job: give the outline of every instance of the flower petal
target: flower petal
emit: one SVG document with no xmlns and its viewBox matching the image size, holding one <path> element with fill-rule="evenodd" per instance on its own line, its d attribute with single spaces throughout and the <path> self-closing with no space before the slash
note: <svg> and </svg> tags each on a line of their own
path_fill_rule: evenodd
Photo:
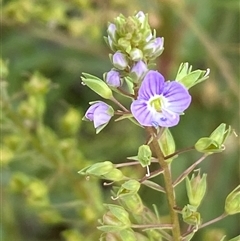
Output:
<svg viewBox="0 0 240 241">
<path fill-rule="evenodd" d="M 156 71 L 150 70 L 146 75 L 144 78 L 139 90 L 138 94 L 138 98 L 141 99 L 147 100 L 156 95 L 160 95 L 162 93 L 164 86 L 164 78 L 161 74 Z"/>
<path fill-rule="evenodd" d="M 97 108 L 98 108 L 98 104 L 93 104 L 95 105 L 91 105 L 88 109 L 85 114 L 85 116 L 88 120 L 93 121 L 94 117 L 94 113 Z"/>
<path fill-rule="evenodd" d="M 94 113 L 93 124 L 94 122 L 94 127 L 97 128 L 102 125 L 108 123 L 111 118 L 111 117 L 108 113 L 108 109 L 110 108 L 106 105 L 102 105 L 97 107 Z"/>
<path fill-rule="evenodd" d="M 191 102 L 191 97 L 187 89 L 181 84 L 175 81 L 171 81 L 173 82 L 166 82 L 164 86 L 163 95 L 167 100 L 168 104 L 167 105 L 167 109 L 168 111 L 176 113 L 181 114 L 184 110 L 188 108 Z"/>
<path fill-rule="evenodd" d="M 132 102 L 131 107 L 131 111 L 136 120 L 142 125 L 145 126 L 152 126 L 153 114 L 148 108 L 147 104 L 145 100 L 136 100 Z"/>
<path fill-rule="evenodd" d="M 167 112 L 169 111 L 164 111 L 161 113 L 157 113 L 154 117 L 153 124 L 163 127 L 170 127 L 174 126 L 178 124 L 180 119 L 178 114 Z"/>
</svg>

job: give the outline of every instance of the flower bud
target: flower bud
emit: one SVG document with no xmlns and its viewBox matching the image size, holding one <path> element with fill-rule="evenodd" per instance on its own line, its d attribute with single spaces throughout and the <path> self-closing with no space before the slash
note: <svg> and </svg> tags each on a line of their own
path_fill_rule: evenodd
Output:
<svg viewBox="0 0 240 241">
<path fill-rule="evenodd" d="M 127 211 L 123 208 L 121 206 L 110 204 L 105 204 L 105 205 L 109 210 L 103 217 L 103 226 L 99 226 L 98 229 L 104 232 L 113 232 L 118 231 L 129 228 L 131 225 L 131 223 L 129 219 L 129 215 Z"/>
<path fill-rule="evenodd" d="M 96 134 L 97 134 L 107 125 L 111 118 L 114 114 L 114 111 L 112 107 L 101 101 L 97 101 L 93 102 L 90 102 L 91 105 L 85 114 L 85 115 L 82 120 L 86 120 L 93 121 L 94 125 L 94 126 L 96 129 Z"/>
<path fill-rule="evenodd" d="M 187 205 L 183 208 L 182 213 L 182 215 L 184 222 L 188 224 L 197 226 L 201 224 L 201 217 L 199 212 L 196 212 L 196 208 L 191 206 L 192 205 Z"/>
<path fill-rule="evenodd" d="M 69 108 L 69 110 L 67 112 L 60 121 L 60 125 L 62 130 L 66 133 L 72 135 L 76 134 L 80 125 L 81 119 L 79 111 L 74 108 Z"/>
<path fill-rule="evenodd" d="M 66 229 L 62 232 L 61 233 L 61 234 L 63 237 L 65 241 L 76 241 L 85 240 L 85 239 L 80 232 L 76 229 Z"/>
<path fill-rule="evenodd" d="M 101 236 L 99 241 L 122 241 L 121 237 L 120 237 L 119 233 L 113 232 L 115 233 L 110 233 L 110 232 L 108 233 L 103 233 Z"/>
<path fill-rule="evenodd" d="M 197 208 L 200 204 L 205 194 L 207 186 L 206 181 L 207 174 L 203 174 L 202 178 L 200 175 L 200 170 L 197 175 L 196 177 L 193 173 L 191 180 L 187 177 L 186 179 L 186 183 L 187 193 L 189 199 L 189 203 L 193 206 Z"/>
<path fill-rule="evenodd" d="M 114 66 L 115 67 L 120 70 L 124 70 L 128 65 L 128 61 L 126 55 L 124 55 L 124 54 L 120 52 L 117 52 L 112 55 L 110 55 L 110 60 L 111 58 L 112 63 Z"/>
<path fill-rule="evenodd" d="M 240 185 L 238 185 L 227 197 L 225 201 L 225 212 L 230 215 L 237 214 L 235 213 L 240 213 Z"/>
<path fill-rule="evenodd" d="M 165 157 L 175 152 L 176 147 L 175 146 L 175 142 L 173 137 L 169 129 L 170 128 L 166 128 L 162 134 L 160 139 L 159 140 L 159 144 L 162 151 Z M 174 158 L 169 158 L 171 159 L 167 159 L 166 162 L 170 163 L 173 159 Z"/>
<path fill-rule="evenodd" d="M 195 149 L 200 152 L 212 154 L 212 153 L 216 153 L 221 152 L 225 149 L 224 145 L 223 145 L 227 137 L 232 133 L 232 129 L 230 126 L 227 128 L 226 129 L 226 124 L 222 123 L 213 131 L 209 137 L 205 137 L 201 138 L 197 141 L 195 145 Z"/>
<path fill-rule="evenodd" d="M 29 81 L 24 84 L 24 88 L 26 92 L 30 95 L 38 95 L 38 94 L 42 95 L 47 93 L 49 89 L 50 84 L 50 80 L 41 75 L 40 73 L 36 72 L 31 77 Z"/>
<path fill-rule="evenodd" d="M 139 161 L 142 166 L 142 167 L 146 167 L 146 166 L 150 165 L 151 161 L 152 153 L 150 147 L 147 145 L 141 145 L 138 150 L 138 156 L 137 156 Z"/>
<path fill-rule="evenodd" d="M 129 196 L 130 195 L 121 196 L 120 203 L 128 210 L 132 213 L 137 215 L 141 214 L 144 208 L 144 206 L 140 197 L 138 194 L 136 194 Z"/>
<path fill-rule="evenodd" d="M 123 173 L 118 169 L 114 169 L 109 172 L 103 175 L 102 178 L 113 181 L 121 181 L 124 177 Z"/>
<path fill-rule="evenodd" d="M 132 61 L 139 61 L 143 59 L 143 54 L 141 50 L 137 48 L 133 48 L 130 52 L 129 54 Z"/>
<path fill-rule="evenodd" d="M 141 60 L 134 64 L 134 65 L 131 70 L 131 73 L 130 74 L 134 82 L 137 83 L 135 82 L 140 82 L 143 78 L 147 72 L 148 70 L 147 65 Z"/>
<path fill-rule="evenodd" d="M 119 72 L 115 70 L 112 70 L 108 72 L 104 75 L 104 78 L 106 82 L 110 87 L 114 87 L 115 88 L 120 87 L 122 84 L 120 76 L 120 73 Z"/>
<path fill-rule="evenodd" d="M 85 170 L 85 169 L 82 170 L 77 173 L 89 175 L 100 176 L 104 175 L 108 173 L 114 169 L 114 164 L 109 161 L 106 161 L 102 162 L 96 163 L 89 167 L 88 167 L 86 171 Z"/>
<path fill-rule="evenodd" d="M 117 225 L 121 226 L 122 224 L 122 222 L 109 211 L 103 215 L 103 223 L 106 225 L 119 226 Z"/>
<path fill-rule="evenodd" d="M 185 62 L 187 63 L 182 63 L 179 68 L 178 71 L 176 78 L 175 77 L 176 81 L 177 81 L 181 83 L 188 89 L 192 87 L 197 84 L 202 82 L 208 78 L 209 78 L 210 69 L 204 70 L 198 70 L 192 71 L 192 66 L 190 65 L 189 67 L 189 63 Z"/>
<path fill-rule="evenodd" d="M 31 206 L 45 206 L 49 205 L 48 192 L 47 186 L 41 181 L 39 180 L 35 180 L 31 182 L 30 183 L 26 188 L 24 191 L 26 193 L 27 201 Z"/>
<path fill-rule="evenodd" d="M 116 25 L 112 23 L 110 23 L 107 30 L 108 35 L 111 39 L 113 41 L 117 40 L 116 39 Z"/>
<path fill-rule="evenodd" d="M 106 99 L 111 99 L 113 95 L 112 96 L 112 91 L 104 81 L 92 75 L 86 73 L 82 73 L 84 77 L 82 77 L 82 80 L 84 84 L 85 84 L 96 93 L 102 97 Z"/>
<path fill-rule="evenodd" d="M 163 45 L 164 43 L 164 39 L 162 37 L 158 37 L 150 41 L 144 46 L 143 51 L 145 55 L 150 57 L 151 58 L 155 58 L 159 56 L 163 51 L 164 49 Z"/>
<path fill-rule="evenodd" d="M 134 180 L 129 180 L 122 184 L 122 185 L 118 191 L 117 194 L 118 199 L 120 197 L 121 197 L 133 195 L 137 193 L 140 187 L 140 183 L 138 181 Z"/>
<path fill-rule="evenodd" d="M 31 181 L 29 177 L 23 173 L 19 172 L 16 173 L 15 172 L 10 182 L 10 189 L 15 192 L 23 192 L 25 188 L 29 185 Z"/>
<path fill-rule="evenodd" d="M 125 241 L 137 241 L 135 234 L 133 230 L 129 228 L 130 229 L 125 229 L 120 231 L 119 233 L 122 240 Z"/>
</svg>

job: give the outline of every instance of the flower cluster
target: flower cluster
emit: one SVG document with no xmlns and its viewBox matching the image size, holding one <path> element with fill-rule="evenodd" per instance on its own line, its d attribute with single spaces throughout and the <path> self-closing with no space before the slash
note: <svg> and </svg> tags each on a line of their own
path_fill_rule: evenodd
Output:
<svg viewBox="0 0 240 241">
<path fill-rule="evenodd" d="M 132 98 L 132 103 L 129 110 L 121 105 L 111 94 L 107 95 L 112 100 L 120 106 L 123 111 L 117 114 L 127 115 L 131 114 L 141 126 L 167 127 L 171 127 L 178 124 L 180 115 L 189 107 L 191 101 L 191 97 L 188 92 L 187 88 L 181 83 L 176 81 L 165 81 L 164 77 L 159 72 L 150 70 L 147 63 L 161 54 L 163 50 L 163 38 L 156 37 L 152 32 L 149 25 L 147 16 L 142 12 L 138 12 L 135 16 L 127 18 L 121 15 L 115 19 L 114 23 L 110 23 L 108 27 L 106 40 L 111 49 L 114 53 L 110 55 L 110 59 L 114 67 L 103 76 L 104 81 L 90 75 L 84 74 L 83 82 L 102 97 L 106 98 L 105 92 L 109 94 L 111 90 Z M 113 108 L 103 102 L 99 101 L 93 103 L 85 115 L 85 120 L 93 121 L 97 132 L 101 131 L 108 123 L 114 114 Z"/>
</svg>

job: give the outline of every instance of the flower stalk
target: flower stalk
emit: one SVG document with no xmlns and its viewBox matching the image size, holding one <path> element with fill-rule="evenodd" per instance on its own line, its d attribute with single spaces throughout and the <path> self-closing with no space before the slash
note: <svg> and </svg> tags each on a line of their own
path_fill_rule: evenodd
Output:
<svg viewBox="0 0 240 241">
<path fill-rule="evenodd" d="M 146 131 L 151 135 L 153 139 L 152 140 L 151 145 L 154 150 L 160 164 L 163 170 L 163 175 L 165 184 L 165 188 L 169 210 L 170 215 L 172 224 L 172 228 L 173 240 L 176 241 L 180 241 L 181 237 L 180 226 L 177 211 L 176 213 L 174 209 L 176 205 L 175 195 L 174 188 L 173 189 L 171 174 L 168 163 L 165 162 L 163 154 L 159 146 L 159 144 L 154 131 L 153 127 L 146 127 Z"/>
</svg>

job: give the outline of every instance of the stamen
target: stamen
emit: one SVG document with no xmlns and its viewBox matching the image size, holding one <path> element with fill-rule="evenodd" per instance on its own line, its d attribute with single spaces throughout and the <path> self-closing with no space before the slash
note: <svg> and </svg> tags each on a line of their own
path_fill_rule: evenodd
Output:
<svg viewBox="0 0 240 241">
<path fill-rule="evenodd" d="M 105 182 L 104 181 L 103 186 L 109 186 L 113 184 L 115 182 Z"/>
</svg>

